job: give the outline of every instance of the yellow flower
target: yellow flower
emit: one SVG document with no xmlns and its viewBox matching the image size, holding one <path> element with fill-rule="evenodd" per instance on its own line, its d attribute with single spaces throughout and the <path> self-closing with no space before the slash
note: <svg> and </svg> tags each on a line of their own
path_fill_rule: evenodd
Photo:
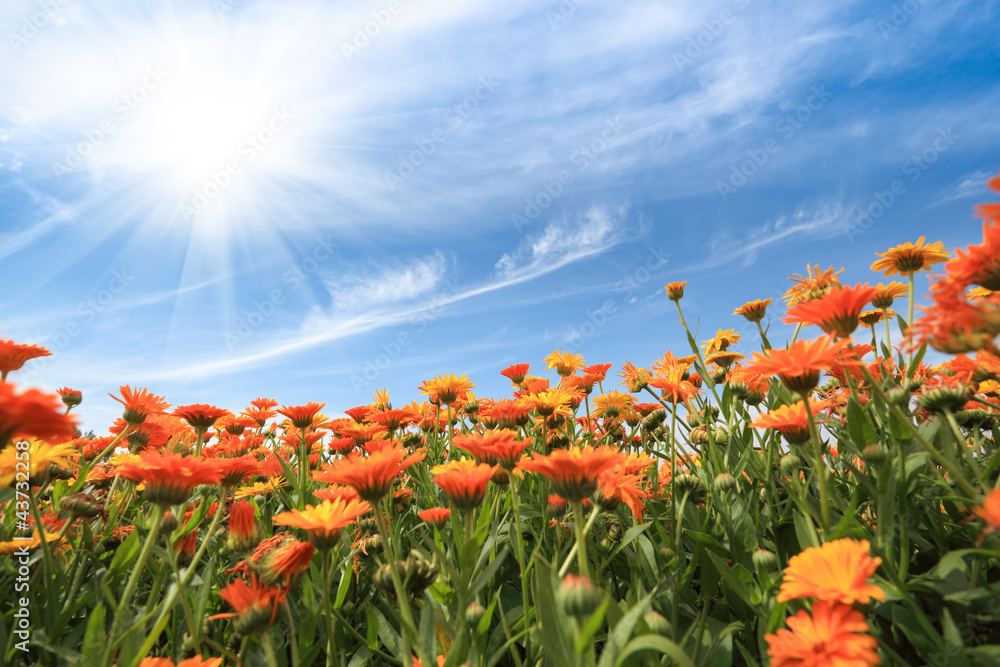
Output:
<svg viewBox="0 0 1000 667">
<path fill-rule="evenodd" d="M 546 369 L 550 369 L 555 368 L 560 376 L 568 376 L 583 368 L 586 364 L 582 355 L 563 351 L 554 351 L 544 358 L 546 365 Z"/>
<path fill-rule="evenodd" d="M 826 543 L 820 547 L 809 548 L 789 560 L 777 601 L 783 602 L 802 597 L 809 597 L 828 602 L 838 602 L 850 605 L 856 602 L 866 604 L 873 600 L 886 600 L 886 593 L 876 585 L 866 583 L 881 563 L 881 558 L 870 558 L 870 545 L 868 541 L 857 541 L 847 538 Z"/>
<path fill-rule="evenodd" d="M 928 245 L 924 244 L 925 236 L 921 236 L 914 245 L 908 242 L 891 248 L 886 253 L 876 253 L 877 256 L 883 258 L 870 265 L 873 271 L 884 271 L 883 276 L 897 275 L 907 275 L 911 272 L 916 272 L 929 269 L 935 264 L 947 261 L 952 255 L 943 248 L 943 240 Z"/>
</svg>

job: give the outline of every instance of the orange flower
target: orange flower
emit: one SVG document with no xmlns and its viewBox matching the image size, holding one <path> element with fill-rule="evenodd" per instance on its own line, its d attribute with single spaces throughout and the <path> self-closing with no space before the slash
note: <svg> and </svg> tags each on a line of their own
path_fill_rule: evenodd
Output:
<svg viewBox="0 0 1000 667">
<path fill-rule="evenodd" d="M 954 354 L 989 348 L 993 345 L 993 339 L 1000 334 L 1000 300 L 994 295 L 983 301 L 971 302 L 965 298 L 961 287 L 950 280 L 941 280 L 932 287 L 933 306 L 921 309 L 925 312 L 907 331 L 906 336 L 916 347 L 925 342 L 936 350 Z"/>
<path fill-rule="evenodd" d="M 735 397 L 751 405 L 757 405 L 764 399 L 770 387 L 767 379 L 745 365 L 738 365 L 730 369 L 727 380 L 728 386 Z"/>
<path fill-rule="evenodd" d="M 526 363 L 520 363 L 509 366 L 501 371 L 501 375 L 508 378 L 515 385 L 520 385 L 523 381 L 529 371 L 530 365 Z"/>
<path fill-rule="evenodd" d="M 315 549 L 313 544 L 292 539 L 288 540 L 264 554 L 260 560 L 260 572 L 265 583 L 274 586 L 279 586 L 287 590 L 291 588 L 299 575 L 308 570 L 311 564 Z"/>
<path fill-rule="evenodd" d="M 0 381 L 5 381 L 8 373 L 12 371 L 20 369 L 26 361 L 36 358 L 47 356 L 51 356 L 51 352 L 47 349 L 36 345 L 19 344 L 7 339 L 7 341 L 0 341 Z"/>
<path fill-rule="evenodd" d="M 417 513 L 421 520 L 430 525 L 439 529 L 442 529 L 446 526 L 451 514 L 451 508 L 435 507 Z"/>
<path fill-rule="evenodd" d="M 246 455 L 240 457 L 228 459 L 215 459 L 217 466 L 222 474 L 221 485 L 227 487 L 233 487 L 240 484 L 249 478 L 259 476 L 262 472 L 260 464 L 254 456 L 250 455 Z"/>
<path fill-rule="evenodd" d="M 71 409 L 76 406 L 81 404 L 82 400 L 82 391 L 71 389 L 66 387 L 56 390 L 67 409 Z"/>
<path fill-rule="evenodd" d="M 732 312 L 735 315 L 740 315 L 750 322 L 761 322 L 765 316 L 767 307 L 772 303 L 772 299 L 768 298 L 763 300 L 758 299 L 744 304 Z"/>
<path fill-rule="evenodd" d="M 933 265 L 949 260 L 950 253 L 942 247 L 944 242 L 940 241 L 924 246 L 925 236 L 921 236 L 914 245 L 908 242 L 891 248 L 886 253 L 876 253 L 877 256 L 882 258 L 871 265 L 871 271 L 884 271 L 883 276 L 898 275 L 907 275 L 912 272 L 930 269 Z"/>
<path fill-rule="evenodd" d="M 613 363 L 600 363 L 591 365 L 583 369 L 583 373 L 585 374 L 598 376 L 597 382 L 603 382 L 608 371 L 612 367 Z"/>
<path fill-rule="evenodd" d="M 458 377 L 453 374 L 443 374 L 421 384 L 419 388 L 422 394 L 426 394 L 431 403 L 443 405 L 450 405 L 463 396 L 465 392 L 475 386 L 464 373 Z"/>
<path fill-rule="evenodd" d="M 6 382 L 0 384 L 0 449 L 15 437 L 35 437 L 45 440 L 68 440 L 76 437 L 75 418 L 65 414 L 57 396 L 30 389 L 19 395 L 14 385 Z"/>
<path fill-rule="evenodd" d="M 461 510 L 472 510 L 482 504 L 487 487 L 495 472 L 496 466 L 483 463 L 478 464 L 473 460 L 464 458 L 431 468 L 431 473 L 435 475 L 432 481 L 441 488 L 455 507 Z"/>
<path fill-rule="evenodd" d="M 684 372 L 682 367 L 676 367 L 665 376 L 655 375 L 646 380 L 649 386 L 661 389 L 661 393 L 664 399 L 668 400 L 675 404 L 682 402 L 686 404 L 693 397 L 702 393 L 691 380 L 683 380 Z"/>
<path fill-rule="evenodd" d="M 411 408 L 401 408 L 399 409 L 390 409 L 367 415 L 366 419 L 370 422 L 376 423 L 383 427 L 390 433 L 414 423 L 420 420 L 422 416 L 416 411 Z"/>
<path fill-rule="evenodd" d="M 361 498 L 370 502 L 376 502 L 388 493 L 396 476 L 411 465 L 423 460 L 426 454 L 422 450 L 410 455 L 398 443 L 386 443 L 385 446 L 375 449 L 367 458 L 356 452 L 343 459 L 336 460 L 328 464 L 324 464 L 322 471 L 314 473 L 312 477 L 318 481 L 353 486 Z"/>
<path fill-rule="evenodd" d="M 846 605 L 818 602 L 813 607 L 811 616 L 805 611 L 799 611 L 797 615 L 786 620 L 790 630 L 778 629 L 776 633 L 764 635 L 769 647 L 767 652 L 771 659 L 771 667 L 869 667 L 880 664 L 880 659 L 875 651 L 878 646 L 877 640 L 868 634 L 869 628 L 862 614 Z"/>
<path fill-rule="evenodd" d="M 678 282 L 672 282 L 665 285 L 665 289 L 668 299 L 678 302 L 683 298 L 687 281 L 682 281 Z"/>
<path fill-rule="evenodd" d="M 546 369 L 550 369 L 555 368 L 560 376 L 565 377 L 575 373 L 586 365 L 582 355 L 563 351 L 554 351 L 547 356 L 542 360 L 546 363 Z"/>
<path fill-rule="evenodd" d="M 145 658 L 139 663 L 139 667 L 220 667 L 222 663 L 223 658 L 202 658 L 200 654 L 175 664 L 170 658 L 159 658 L 149 657 Z"/>
<path fill-rule="evenodd" d="M 372 408 L 366 404 L 362 406 L 357 406 L 344 411 L 347 415 L 353 419 L 356 423 L 360 423 L 364 422 L 367 415 L 372 412 Z"/>
<path fill-rule="evenodd" d="M 955 258 L 950 260 L 944 267 L 950 279 L 965 287 L 971 285 L 977 285 L 991 291 L 1000 290 L 1000 225 L 997 220 L 983 222 L 983 243 L 978 245 L 970 245 L 964 251 L 957 249 Z"/>
<path fill-rule="evenodd" d="M 577 502 L 589 496 L 596 490 L 598 478 L 601 472 L 613 466 L 620 458 L 621 454 L 609 446 L 603 445 L 596 448 L 590 446 L 576 447 L 566 450 L 555 450 L 546 456 L 534 455 L 532 459 L 520 461 L 519 468 L 541 474 L 549 478 L 556 493 L 569 500 Z"/>
<path fill-rule="evenodd" d="M 148 416 L 154 414 L 163 414 L 170 406 L 163 398 L 149 393 L 145 388 L 135 390 L 126 385 L 119 388 L 124 399 L 108 394 L 115 400 L 123 404 L 125 408 L 123 419 L 130 425 L 142 424 Z"/>
<path fill-rule="evenodd" d="M 786 323 L 802 323 L 808 325 L 818 324 L 827 334 L 834 334 L 841 338 L 849 337 L 858 326 L 860 313 L 875 293 L 876 288 L 859 283 L 852 287 L 834 287 L 828 294 L 798 305 L 790 309 L 782 321 Z"/>
<path fill-rule="evenodd" d="M 366 501 L 338 499 L 334 501 L 324 501 L 316 506 L 308 505 L 302 510 L 295 509 L 275 515 L 273 523 L 279 525 L 289 525 L 300 528 L 308 532 L 312 542 L 318 549 L 327 549 L 336 545 L 340 536 L 341 529 L 352 523 L 360 516 L 370 511 L 371 507 Z"/>
<path fill-rule="evenodd" d="M 994 489 L 984 500 L 980 507 L 975 508 L 975 513 L 986 522 L 985 532 L 992 532 L 1000 530 L 1000 489 Z"/>
<path fill-rule="evenodd" d="M 826 543 L 819 547 L 808 548 L 801 553 L 790 558 L 777 600 L 783 602 L 797 598 L 808 597 L 827 602 L 837 602 L 849 605 L 859 602 L 865 605 L 872 600 L 886 600 L 886 594 L 879 586 L 865 582 L 874 574 L 881 562 L 880 558 L 870 558 L 870 543 L 865 540 L 857 541 L 847 538 Z"/>
<path fill-rule="evenodd" d="M 222 473 L 216 462 L 199 456 L 182 456 L 170 450 L 162 453 L 146 451 L 139 455 L 138 460 L 130 460 L 120 465 L 118 472 L 124 478 L 145 483 L 144 498 L 148 501 L 165 507 L 182 503 L 188 499 L 192 490 L 199 485 L 220 484 Z"/>
<path fill-rule="evenodd" d="M 227 540 L 227 547 L 233 551 L 242 552 L 249 550 L 255 542 L 255 509 L 253 504 L 246 500 L 242 500 L 231 504 L 229 518 L 229 534 Z"/>
<path fill-rule="evenodd" d="M 259 427 L 263 427 L 267 420 L 275 417 L 277 413 L 273 410 L 269 409 L 257 408 L 247 408 L 243 413 L 249 418 L 254 420 Z"/>
<path fill-rule="evenodd" d="M 478 461 L 493 465 L 497 465 L 509 471 L 514 469 L 522 453 L 530 445 L 530 441 L 520 440 L 515 440 L 518 434 L 509 430 L 492 430 L 477 434 L 467 434 L 455 435 L 452 439 L 451 445 L 466 451 L 473 455 Z"/>
<path fill-rule="evenodd" d="M 827 294 L 832 288 L 840 286 L 840 282 L 837 277 L 844 269 L 834 271 L 832 266 L 827 270 L 820 272 L 818 263 L 814 268 L 807 264 L 807 277 L 798 274 L 789 280 L 797 283 L 785 292 L 784 296 L 788 309 L 800 303 L 806 302 Z"/>
<path fill-rule="evenodd" d="M 293 426 L 299 429 L 305 429 L 311 426 L 316 416 L 326 404 L 322 403 L 309 402 L 308 404 L 297 406 L 283 406 L 277 412 L 286 417 L 292 422 Z"/>
<path fill-rule="evenodd" d="M 277 406 L 278 405 L 278 401 L 268 398 L 262 398 L 258 397 L 258 398 L 251 401 L 251 405 L 261 410 L 268 410 Z"/>
<path fill-rule="evenodd" d="M 496 420 L 498 426 L 503 429 L 516 429 L 528 423 L 532 407 L 521 401 L 516 401 L 509 399 L 500 399 L 481 411 L 479 416 Z"/>
<path fill-rule="evenodd" d="M 595 500 L 605 510 L 612 511 L 616 509 L 619 503 L 623 502 L 630 508 L 636 521 L 641 521 L 644 508 L 644 499 L 650 497 L 649 493 L 643 488 L 645 480 L 641 474 L 628 474 L 623 467 L 605 469 L 599 476 Z"/>
<path fill-rule="evenodd" d="M 353 487 L 340 485 L 333 485 L 322 489 L 317 490 L 314 494 L 317 498 L 324 500 L 335 501 L 339 499 L 346 501 L 355 500 L 361 500 L 357 492 Z M 314 476 L 318 474 L 323 473 L 314 473 Z"/>
<path fill-rule="evenodd" d="M 228 410 L 204 404 L 191 404 L 193 405 L 179 406 L 173 410 L 173 414 L 182 418 L 190 424 L 197 432 L 202 433 L 212 427 L 216 420 L 230 414 Z"/>
<path fill-rule="evenodd" d="M 805 405 L 801 400 L 793 405 L 786 405 L 776 408 L 765 414 L 760 415 L 758 419 L 749 423 L 750 427 L 774 429 L 779 431 L 789 443 L 797 445 L 807 442 L 811 437 Z M 815 402 L 809 401 L 809 407 L 814 417 L 822 410 L 829 406 L 826 402 Z"/>
<path fill-rule="evenodd" d="M 850 339 L 835 340 L 833 336 L 824 336 L 812 341 L 800 340 L 791 344 L 787 350 L 773 349 L 765 353 L 755 352 L 752 361 L 747 368 L 751 371 L 766 376 L 778 375 L 784 385 L 791 391 L 802 394 L 807 393 L 818 385 L 821 372 L 828 371 L 836 365 L 857 365 L 862 363 L 853 357 L 849 349 Z"/>
<path fill-rule="evenodd" d="M 648 378 L 652 375 L 651 371 L 644 368 L 637 368 L 630 362 L 626 361 L 623 365 L 619 377 L 623 378 L 621 385 L 627 387 L 630 392 L 637 393 L 641 391 L 646 386 Z"/>
<path fill-rule="evenodd" d="M 242 635 L 252 634 L 273 624 L 279 606 L 285 602 L 286 591 L 264 585 L 253 575 L 249 585 L 240 579 L 232 582 L 219 592 L 220 596 L 232 606 L 235 612 L 210 616 L 209 620 L 224 618 L 235 618 L 235 630 Z"/>
</svg>

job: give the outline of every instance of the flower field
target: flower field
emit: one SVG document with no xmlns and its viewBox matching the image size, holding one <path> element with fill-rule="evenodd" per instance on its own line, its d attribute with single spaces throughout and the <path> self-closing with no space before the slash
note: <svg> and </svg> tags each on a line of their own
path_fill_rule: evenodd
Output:
<svg viewBox="0 0 1000 667">
<path fill-rule="evenodd" d="M 466 375 L 441 374 L 419 386 L 420 401 L 393 404 L 384 390 L 361 406 L 288 405 L 263 397 L 238 412 L 210 405 L 172 405 L 146 388 L 120 387 L 121 417 L 100 437 L 81 438 L 72 409 L 86 397 L 67 387 L 57 395 L 16 385 L 18 371 L 47 349 L 0 340 L 0 502 L 0 590 L 6 592 L 0 636 L 0 664 L 169 667 L 175 665 L 390 665 L 616 667 L 621 665 L 740 666 L 1000 665 L 1000 349 L 1000 204 L 981 204 L 983 243 L 952 251 L 921 237 L 877 254 L 870 274 L 849 283 L 839 270 L 808 266 L 778 304 L 767 298 L 736 307 L 733 326 L 708 338 L 688 326 L 683 307 L 687 281 L 665 285 L 678 319 L 662 324 L 686 332 L 689 348 L 616 368 L 566 352 L 496 370 L 511 381 L 509 396 L 479 397 Z M 796 325 L 791 341 L 769 340 L 767 317 Z M 749 350 L 737 328 L 745 325 L 759 333 L 760 349 Z M 931 306 L 915 308 L 929 285 Z"/>
</svg>

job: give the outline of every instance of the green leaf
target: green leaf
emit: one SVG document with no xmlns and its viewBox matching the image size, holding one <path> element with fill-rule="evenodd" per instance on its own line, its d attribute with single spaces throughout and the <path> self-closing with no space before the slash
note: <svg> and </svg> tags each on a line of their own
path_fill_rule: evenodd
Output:
<svg viewBox="0 0 1000 667">
<path fill-rule="evenodd" d="M 847 427 L 851 440 L 860 452 L 868 445 L 878 441 L 878 437 L 867 416 L 860 404 L 852 397 L 848 399 L 847 412 Z"/>
<path fill-rule="evenodd" d="M 209 499 L 202 499 L 197 509 L 189 520 L 185 522 L 183 526 L 176 530 L 170 535 L 171 543 L 175 544 L 184 537 L 199 527 L 213 504 Z M 217 511 L 221 511 L 222 507 L 217 507 Z"/>
<path fill-rule="evenodd" d="M 373 611 L 377 619 L 379 634 L 381 636 L 383 644 L 395 655 L 401 657 L 400 637 L 395 628 L 391 625 L 380 611 L 374 609 Z"/>
<path fill-rule="evenodd" d="M 695 664 L 678 645 L 662 636 L 653 634 L 645 634 L 632 640 L 624 647 L 615 663 L 615 667 L 622 665 L 628 657 L 637 652 L 647 650 L 652 650 L 668 656 L 681 667 L 694 667 Z"/>
<path fill-rule="evenodd" d="M 537 614 L 542 626 L 537 628 L 536 637 L 546 652 L 548 660 L 560 667 L 569 667 L 574 663 L 557 610 L 552 583 L 552 566 L 542 559 L 538 557 L 535 568 L 535 598 Z"/>
<path fill-rule="evenodd" d="M 367 622 L 367 647 L 373 651 L 378 649 L 378 620 L 375 615 L 374 608 L 365 605 L 364 610 Z"/>
<path fill-rule="evenodd" d="M 467 661 L 470 647 L 469 644 L 469 633 L 465 632 L 460 632 L 456 638 L 455 642 L 449 650 L 443 667 L 455 667 Z M 434 659 L 434 656 L 429 659 Z"/>
<path fill-rule="evenodd" d="M 470 585 L 468 594 L 469 598 L 474 598 L 479 591 L 486 585 L 503 563 L 509 550 L 508 546 L 504 548 L 483 570 L 475 580 Z"/>
<path fill-rule="evenodd" d="M 108 642 L 107 630 L 105 626 L 106 609 L 103 603 L 98 602 L 97 606 L 93 611 L 88 619 L 81 651 L 84 665 L 95 667 L 100 667 L 104 657 L 104 652 Z"/>
<path fill-rule="evenodd" d="M 140 551 L 139 536 L 138 531 L 133 531 L 117 549 L 108 570 L 109 577 L 116 577 L 124 572 L 133 561 L 137 558 Z"/>
<path fill-rule="evenodd" d="M 636 626 L 651 606 L 652 594 L 647 594 L 632 606 L 610 632 L 599 660 L 598 667 L 612 667 L 620 664 L 619 655 L 628 643 Z"/>
<path fill-rule="evenodd" d="M 912 362 L 907 369 L 907 378 L 911 379 L 914 375 L 918 366 L 924 357 L 928 348 L 927 343 L 923 343 L 914 356 Z"/>
<path fill-rule="evenodd" d="M 604 619 L 608 608 L 611 603 L 611 596 L 606 594 L 603 601 L 591 615 L 580 631 L 575 644 L 575 651 L 577 655 L 582 655 L 585 648 L 591 641 L 596 632 L 604 626 Z"/>
<path fill-rule="evenodd" d="M 619 553 L 642 533 L 652 525 L 651 523 L 638 524 L 640 525 L 633 526 L 626 531 L 623 536 L 621 542 L 612 553 L 611 559 Z"/>
<path fill-rule="evenodd" d="M 366 646 L 362 646 L 357 649 L 357 651 L 348 664 L 348 667 L 361 667 L 367 663 L 368 659 L 371 655 L 371 651 Z"/>
<path fill-rule="evenodd" d="M 424 602 L 419 623 L 419 640 L 422 652 L 427 656 L 432 658 L 437 655 L 435 640 L 435 634 L 434 611 L 432 602 L 424 595 Z"/>
<path fill-rule="evenodd" d="M 347 562 L 342 569 L 342 577 L 338 587 L 333 607 L 338 610 L 342 608 L 349 590 L 351 577 L 350 576 L 352 569 L 349 561 Z"/>
</svg>

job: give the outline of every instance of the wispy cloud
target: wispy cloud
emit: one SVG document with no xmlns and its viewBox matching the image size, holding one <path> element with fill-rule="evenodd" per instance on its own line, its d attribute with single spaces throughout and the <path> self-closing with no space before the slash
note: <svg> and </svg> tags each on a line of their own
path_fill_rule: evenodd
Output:
<svg viewBox="0 0 1000 667">
<path fill-rule="evenodd" d="M 594 206 L 574 219 L 563 219 L 549 224 L 542 233 L 521 243 L 516 251 L 504 254 L 496 264 L 497 274 L 502 281 L 517 280 L 527 276 L 535 277 L 555 270 L 577 260 L 604 252 L 624 240 L 622 224 L 628 213 L 628 205 L 624 204 L 614 208 Z"/>
<path fill-rule="evenodd" d="M 568 220 L 550 224 L 542 233 L 523 242 L 516 251 L 504 254 L 497 263 L 497 274 L 494 279 L 479 285 L 460 289 L 447 280 L 448 261 L 441 252 L 403 266 L 375 268 L 364 278 L 351 278 L 349 272 L 327 282 L 333 301 L 329 309 L 316 307 L 309 312 L 296 332 L 279 331 L 251 351 L 228 358 L 212 358 L 185 365 L 173 365 L 149 375 L 158 379 L 192 379 L 263 366 L 275 360 L 338 340 L 402 324 L 430 309 L 455 304 L 533 280 L 574 263 L 607 251 L 625 239 L 628 205 L 614 207 L 594 206 Z M 411 280 L 409 286 L 401 282 Z"/>
<path fill-rule="evenodd" d="M 781 215 L 760 225 L 749 227 L 740 235 L 729 232 L 719 232 L 713 235 L 709 243 L 709 255 L 707 259 L 688 268 L 687 271 L 703 270 L 733 264 L 749 267 L 758 260 L 760 252 L 772 247 L 815 238 L 830 238 L 844 232 L 848 228 L 851 210 L 841 199 L 826 199 L 810 206 L 800 206 L 790 213 Z"/>
<path fill-rule="evenodd" d="M 950 202 L 969 198 L 975 196 L 982 196 L 986 195 L 987 191 L 986 181 L 993 176 L 993 173 L 985 170 L 978 170 L 960 177 L 956 184 L 948 189 L 937 201 L 933 202 L 930 206 L 935 206 L 945 204 Z"/>
<path fill-rule="evenodd" d="M 442 252 L 438 251 L 429 257 L 398 266 L 377 267 L 373 269 L 355 268 L 349 273 L 342 273 L 328 278 L 324 281 L 332 299 L 334 311 L 338 313 L 352 313 L 402 301 L 413 300 L 426 295 L 437 288 L 449 267 L 449 263 Z"/>
</svg>

